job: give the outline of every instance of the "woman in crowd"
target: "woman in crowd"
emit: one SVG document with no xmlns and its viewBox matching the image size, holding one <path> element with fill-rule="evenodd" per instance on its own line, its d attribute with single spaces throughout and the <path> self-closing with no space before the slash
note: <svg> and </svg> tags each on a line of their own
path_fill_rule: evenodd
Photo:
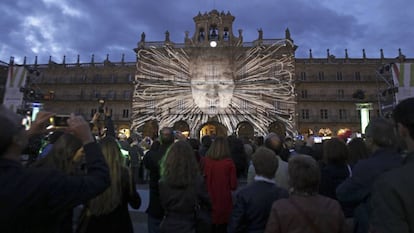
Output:
<svg viewBox="0 0 414 233">
<path fill-rule="evenodd" d="M 330 198 L 319 195 L 318 193 L 320 181 L 320 169 L 317 163 L 312 157 L 305 155 L 298 155 L 293 157 L 289 161 L 289 168 L 290 197 L 287 199 L 280 199 L 273 204 L 265 232 L 270 233 L 307 232 L 317 233 L 324 232 L 337 233 L 345 231 L 345 219 L 341 208 L 338 202 Z"/>
<path fill-rule="evenodd" d="M 212 202 L 212 214 L 213 232 L 226 232 L 227 224 L 228 224 L 232 209 L 232 194 L 231 192 L 237 188 L 236 168 L 231 156 L 230 150 L 227 139 L 223 137 L 217 137 L 213 142 L 206 154 L 204 166 L 204 173 L 208 191 Z"/>
<path fill-rule="evenodd" d="M 194 233 L 196 224 L 195 219 L 195 209 L 201 206 L 210 213 L 211 206 L 210 202 L 203 178 L 200 171 L 193 149 L 189 143 L 185 141 L 177 141 L 168 150 L 161 163 L 161 178 L 159 184 L 160 196 L 161 204 L 165 212 L 165 216 L 160 227 L 161 232 L 176 232 L 185 233 L 189 232 Z"/>
<path fill-rule="evenodd" d="M 352 168 L 355 165 L 359 160 L 368 158 L 369 154 L 368 148 L 367 147 L 365 143 L 363 138 L 352 138 L 347 145 L 349 153 L 349 158 L 348 162 Z"/>
<path fill-rule="evenodd" d="M 133 209 L 138 209 L 141 204 L 141 199 L 135 188 L 135 183 L 129 169 L 124 165 L 124 160 L 117 142 L 115 138 L 108 136 L 101 139 L 100 143 L 103 154 L 110 170 L 111 186 L 101 194 L 89 202 L 84 209 L 81 216 L 81 223 L 77 232 L 118 232 L 133 233 L 132 223 L 129 215 L 128 206 L 129 203 Z"/>
<path fill-rule="evenodd" d="M 61 135 L 54 143 L 47 155 L 43 158 L 35 162 L 32 166 L 40 168 L 54 168 L 62 171 L 69 175 L 80 175 L 85 174 L 82 168 L 82 163 L 84 154 L 81 140 L 71 134 L 67 134 L 59 133 Z M 64 219 L 60 227 L 60 232 L 65 233 L 73 233 L 72 225 L 73 227 L 73 210 L 69 209 L 62 218 Z"/>
<path fill-rule="evenodd" d="M 323 155 L 321 163 L 320 161 L 321 173 L 321 183 L 319 189 L 319 194 L 329 197 L 333 199 L 337 200 L 336 193 L 336 188 L 346 179 L 352 175 L 351 166 L 347 163 L 348 159 L 348 149 L 344 141 L 337 138 L 333 138 L 323 142 Z M 353 205 L 341 203 L 342 208 L 346 217 L 353 217 Z"/>
</svg>

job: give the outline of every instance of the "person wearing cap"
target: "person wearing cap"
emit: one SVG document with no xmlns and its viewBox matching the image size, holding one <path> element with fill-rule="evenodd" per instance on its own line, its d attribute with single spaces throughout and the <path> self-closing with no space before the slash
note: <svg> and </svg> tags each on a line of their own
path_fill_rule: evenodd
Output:
<svg viewBox="0 0 414 233">
<path fill-rule="evenodd" d="M 20 162 L 20 153 L 27 145 L 29 137 L 46 132 L 46 126 L 53 113 L 39 112 L 36 121 L 32 123 L 31 128 L 27 131 L 22 127 L 20 117 L 3 106 L 0 106 L 0 218 L 0 232 L 60 232 L 62 214 L 69 209 L 86 202 L 104 191 L 110 185 L 109 172 L 99 146 L 95 141 L 90 131 L 88 123 L 80 116 L 71 115 L 67 122 L 69 126 L 67 130 L 72 133 L 82 141 L 85 153 L 86 165 L 88 172 L 87 176 L 70 176 L 62 171 L 46 168 L 24 168 Z"/>
</svg>

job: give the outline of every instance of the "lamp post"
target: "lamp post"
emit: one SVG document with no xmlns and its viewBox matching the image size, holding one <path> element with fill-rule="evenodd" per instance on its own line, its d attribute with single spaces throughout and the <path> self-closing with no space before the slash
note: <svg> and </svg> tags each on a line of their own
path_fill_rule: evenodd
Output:
<svg viewBox="0 0 414 233">
<path fill-rule="evenodd" d="M 369 122 L 370 117 L 369 112 L 369 111 L 373 109 L 372 104 L 373 103 L 357 103 L 356 105 L 356 109 L 360 111 L 361 133 L 362 131 L 363 135 L 365 133 L 365 129 Z"/>
</svg>

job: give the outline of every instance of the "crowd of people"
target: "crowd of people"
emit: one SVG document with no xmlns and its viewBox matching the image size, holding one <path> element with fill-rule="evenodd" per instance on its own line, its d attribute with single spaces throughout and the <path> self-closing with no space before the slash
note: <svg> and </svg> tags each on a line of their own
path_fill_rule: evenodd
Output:
<svg viewBox="0 0 414 233">
<path fill-rule="evenodd" d="M 353 138 L 333 137 L 316 144 L 311 134 L 304 142 L 273 133 L 253 141 L 246 138 L 213 136 L 206 135 L 199 140 L 187 138 L 168 127 L 161 129 L 158 138 L 115 135 L 109 114 L 105 116 L 106 131 L 102 132 L 96 129 L 97 114 L 91 122 L 87 122 L 80 116 L 71 115 L 64 130 L 49 132 L 48 122 L 53 113 L 40 112 L 28 131 L 22 127 L 19 116 L 2 106 L 0 112 L 0 232 L 134 232 L 128 207 L 138 209 L 141 205 L 141 196 L 136 190 L 137 181 L 149 181 L 149 204 L 146 210 L 148 233 L 192 232 L 229 233 L 318 232 L 345 233 L 350 232 L 365 233 L 414 232 L 414 182 L 411 177 L 414 173 L 414 97 L 400 102 L 393 111 L 393 119 L 375 118 L 369 122 L 363 138 Z M 21 154 L 28 150 L 37 152 L 22 164 Z M 81 215 L 74 219 L 74 208 L 82 208 Z M 49 140 L 47 144 L 38 143 L 46 134 Z"/>
</svg>

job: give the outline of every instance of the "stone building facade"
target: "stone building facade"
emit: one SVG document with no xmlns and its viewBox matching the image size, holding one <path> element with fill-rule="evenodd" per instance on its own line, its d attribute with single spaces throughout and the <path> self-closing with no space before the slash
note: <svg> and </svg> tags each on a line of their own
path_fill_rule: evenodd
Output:
<svg viewBox="0 0 414 233">
<path fill-rule="evenodd" d="M 225 135 L 233 134 L 250 137 L 262 135 L 271 132 L 294 135 L 312 132 L 323 135 L 335 135 L 338 130 L 347 128 L 353 131 L 361 131 L 360 112 L 357 108 L 357 104 L 368 103 L 372 106 L 369 116 L 374 117 L 387 114 L 392 106 L 394 96 L 390 64 L 398 62 L 414 62 L 414 59 L 408 59 L 399 51 L 397 58 L 385 58 L 380 50 L 378 58 L 367 58 L 364 51 L 360 58 L 349 58 L 346 50 L 342 59 L 330 54 L 328 49 L 326 58 L 313 58 L 311 50 L 308 58 L 295 58 L 295 45 L 287 28 L 284 38 L 276 39 L 263 39 L 263 30 L 258 30 L 258 38 L 251 42 L 243 42 L 243 30 L 233 31 L 233 24 L 235 17 L 230 14 L 214 10 L 194 17 L 195 30 L 192 36 L 185 32 L 184 44 L 171 42 L 168 30 L 163 41 L 146 41 L 144 32 L 134 50 L 137 55 L 137 61 L 125 62 L 123 58 L 117 62 L 110 61 L 109 56 L 102 62 L 95 62 L 93 54 L 90 63 L 78 63 L 67 64 L 64 57 L 60 64 L 50 60 L 48 64 L 22 64 L 38 73 L 29 77 L 27 85 L 42 94 L 41 102 L 46 110 L 64 114 L 72 112 L 83 115 L 88 121 L 99 108 L 101 99 L 112 114 L 118 132 L 133 130 L 155 138 L 160 127 L 168 126 L 198 138 L 206 134 Z"/>
</svg>

